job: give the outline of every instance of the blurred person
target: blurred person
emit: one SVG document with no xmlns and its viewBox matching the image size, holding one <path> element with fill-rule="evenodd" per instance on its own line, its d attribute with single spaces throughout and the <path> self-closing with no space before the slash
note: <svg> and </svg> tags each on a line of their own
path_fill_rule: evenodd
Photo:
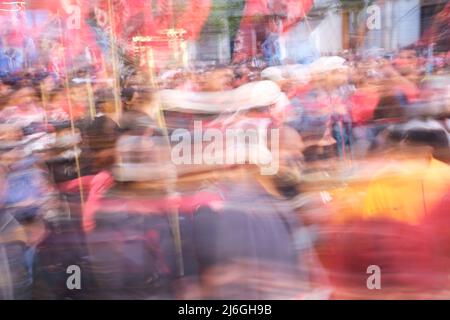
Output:
<svg viewBox="0 0 450 320">
<path fill-rule="evenodd" d="M 121 130 L 133 135 L 141 135 L 150 134 L 156 130 L 158 123 L 157 124 L 158 112 L 157 100 L 155 97 L 155 93 L 151 88 L 141 87 L 136 88 L 128 88 L 129 101 L 127 102 L 126 107 L 119 122 Z"/>
<path fill-rule="evenodd" d="M 260 176 L 255 169 L 245 165 L 219 174 L 217 184 L 223 196 L 223 202 L 219 207 L 204 206 L 199 208 L 194 216 L 196 245 L 200 271 L 200 297 L 210 299 L 289 299 L 298 298 L 312 291 L 311 283 L 316 279 L 314 273 L 316 266 L 311 259 L 313 248 L 307 232 L 299 240 L 296 236 L 301 227 L 301 222 L 297 221 L 290 208 L 284 203 L 271 178 Z"/>
<path fill-rule="evenodd" d="M 413 225 L 405 222 L 386 217 L 373 217 L 362 220 L 357 218 L 348 220 L 344 223 L 332 224 L 327 227 L 322 228 L 317 249 L 320 259 L 327 271 L 333 290 L 331 299 L 374 299 L 378 300 L 383 299 L 441 299 L 446 297 L 447 283 L 434 242 L 433 236 L 428 233 L 427 228 L 420 224 Z M 370 290 L 369 286 L 375 286 L 376 282 L 371 282 L 369 277 L 378 276 L 373 270 L 380 270 L 380 286 Z"/>
<path fill-rule="evenodd" d="M 85 120 L 84 126 L 81 129 L 83 153 L 81 154 L 83 161 L 90 162 L 91 169 L 88 171 L 92 174 L 97 173 L 102 166 L 101 163 L 103 160 L 103 155 L 107 157 L 108 152 L 112 156 L 115 144 L 119 134 L 119 127 L 112 114 L 111 114 L 114 104 L 114 94 L 109 90 L 96 91 L 95 104 L 96 110 L 94 119 Z"/>
<path fill-rule="evenodd" d="M 352 120 L 354 143 L 353 150 L 353 154 L 359 158 L 365 156 L 372 144 L 377 132 L 373 125 L 374 114 L 377 107 L 380 102 L 381 96 L 379 88 L 379 82 L 381 78 L 379 74 L 372 70 L 365 70 L 360 72 L 360 77 L 356 85 L 355 91 L 350 98 L 350 109 Z"/>
<path fill-rule="evenodd" d="M 387 128 L 389 124 L 400 123 L 404 121 L 407 114 L 408 103 L 407 98 L 403 91 L 399 89 L 398 84 L 402 77 L 385 61 L 378 62 L 368 61 L 361 64 L 360 76 L 357 85 L 356 90 L 350 97 L 352 121 L 355 127 L 353 132 L 356 142 L 356 153 L 360 156 L 366 154 L 367 151 L 372 151 L 378 146 L 380 133 Z"/>
<path fill-rule="evenodd" d="M 83 118 L 87 115 L 89 103 L 88 98 L 87 90 L 85 84 L 81 84 L 77 85 L 72 85 L 69 90 L 69 94 L 67 99 L 70 99 L 71 106 L 69 106 L 69 101 L 67 101 L 67 104 L 62 106 L 65 111 L 76 121 Z"/>
<path fill-rule="evenodd" d="M 7 169 L 6 174 L 7 193 L 5 195 L 3 205 L 19 222 L 33 219 L 40 214 L 40 209 L 46 199 L 47 183 L 44 172 L 37 164 L 38 159 L 34 157 L 26 147 L 27 141 L 24 139 L 22 131 L 17 127 L 9 125 L 0 125 L 0 134 L 1 142 L 0 147 L 2 152 L 0 160 L 3 166 Z"/>
<path fill-rule="evenodd" d="M 336 193 L 330 204 L 334 213 L 329 222 L 321 226 L 318 238 L 317 249 L 321 260 L 327 270 L 333 289 L 332 299 L 434 299 L 444 298 L 448 288 L 445 267 L 437 236 L 432 233 L 429 225 L 423 221 L 439 221 L 430 218 L 443 200 L 449 187 L 449 166 L 432 157 L 435 151 L 449 144 L 444 132 L 415 121 L 412 123 L 393 126 L 386 131 L 387 138 L 383 143 L 385 150 L 362 170 L 360 175 L 348 181 L 341 200 Z M 370 266 L 380 267 L 381 273 L 381 290 L 368 290 L 367 284 Z"/>
<path fill-rule="evenodd" d="M 410 106 L 407 111 L 408 116 L 423 117 L 431 117 L 442 120 L 442 119 L 449 118 L 450 112 L 450 77 L 447 75 L 432 75 L 434 76 L 429 76 L 423 79 L 420 84 L 420 96 L 417 102 Z"/>
<path fill-rule="evenodd" d="M 34 123 L 43 123 L 45 118 L 44 112 L 37 103 L 37 98 L 36 93 L 32 87 L 22 87 L 11 95 L 8 102 L 8 106 L 3 109 L 0 114 L 0 121 L 4 123 L 14 124 L 19 126 L 23 128 L 28 126 Z"/>
<path fill-rule="evenodd" d="M 421 76 L 420 72 L 421 70 L 420 60 L 415 50 L 401 50 L 393 60 L 393 65 L 396 70 L 400 73 L 400 75 L 404 77 L 412 83 L 410 84 L 418 84 L 420 80 Z M 412 90 L 411 93 L 410 98 L 414 98 L 414 94 Z"/>
<path fill-rule="evenodd" d="M 303 110 L 302 99 L 304 99 L 307 92 L 311 90 L 312 86 L 310 82 L 311 76 L 308 67 L 300 64 L 288 64 L 282 66 L 265 68 L 261 73 L 261 77 L 276 82 L 286 97 L 286 100 L 283 113 L 281 118 L 283 118 L 281 122 L 285 122 L 285 125 L 295 128 L 299 133 L 302 129 L 302 122 Z"/>
<path fill-rule="evenodd" d="M 69 122 L 65 122 L 55 127 L 54 140 L 50 150 L 49 150 L 46 162 L 55 183 L 59 184 L 71 180 L 75 179 L 79 176 L 77 161 L 80 156 L 82 151 L 80 147 L 82 140 L 80 129 L 76 128 L 73 132 Z"/>
<path fill-rule="evenodd" d="M 193 234 L 195 252 L 200 278 L 198 283 L 195 274 L 185 278 L 183 288 L 180 292 L 184 298 L 263 298 L 300 297 L 309 283 L 297 268 L 297 262 L 306 269 L 308 258 L 295 259 L 294 238 L 296 217 L 289 210 L 289 205 L 283 197 L 289 197 L 295 188 L 295 181 L 288 172 L 292 166 L 292 171 L 298 171 L 297 163 L 301 158 L 302 147 L 301 139 L 295 130 L 284 125 L 283 110 L 286 106 L 280 88 L 272 81 L 261 81 L 243 85 L 233 90 L 189 93 L 165 90 L 161 94 L 164 110 L 176 110 L 181 113 L 196 113 L 220 114 L 212 122 L 203 123 L 204 128 L 219 128 L 220 132 L 230 129 L 260 129 L 270 132 L 271 128 L 280 129 L 280 174 L 265 178 L 256 173 L 256 169 L 250 165 L 227 165 L 218 163 L 182 165 L 177 165 L 178 177 L 177 189 L 180 193 L 180 212 L 185 212 L 194 201 L 199 205 L 193 212 L 193 231 L 189 232 L 189 227 L 184 228 L 186 239 L 189 243 L 187 235 Z M 263 155 L 272 152 L 278 158 L 278 145 L 273 148 L 250 143 L 249 149 Z M 298 246 L 308 251 L 311 245 L 305 238 L 300 238 Z M 279 285 L 278 280 L 287 288 L 274 293 L 273 286 Z M 298 289 L 294 285 L 288 289 L 290 281 L 298 281 Z M 242 279 L 244 275 L 255 275 L 246 281 Z M 308 231 L 303 234 L 308 239 Z M 252 283 L 259 287 L 253 289 Z M 225 152 L 233 151 L 225 148 Z"/>
<path fill-rule="evenodd" d="M 391 95 L 381 95 L 378 102 L 373 112 L 372 125 L 370 132 L 370 150 L 375 150 L 381 147 L 383 137 L 383 133 L 390 125 L 402 123 L 405 119 L 406 112 L 404 108 L 399 100 L 397 96 Z"/>
<path fill-rule="evenodd" d="M 416 127 L 412 126 L 403 131 L 390 130 L 388 134 L 389 148 L 385 158 L 386 163 L 375 176 L 369 185 L 364 203 L 363 217 L 368 218 L 376 217 L 393 219 L 412 224 L 417 224 L 425 216 L 431 213 L 433 209 L 439 202 L 450 184 L 450 169 L 448 165 L 434 158 L 433 154 L 440 139 L 436 130 L 430 130 L 420 126 Z M 447 136 L 443 135 L 444 143 L 448 144 Z"/>
<path fill-rule="evenodd" d="M 439 264 L 442 268 L 442 272 L 447 275 L 449 270 L 450 262 L 449 250 L 450 238 L 449 239 L 450 234 L 448 230 L 448 226 L 450 215 L 450 189 L 449 189 L 438 205 L 435 207 L 429 215 L 425 216 L 422 222 L 427 229 L 427 231 L 432 239 L 436 250 L 436 259 L 438 259 Z M 450 285 L 448 281 L 448 275 L 442 283 L 443 290 L 448 289 Z"/>
<path fill-rule="evenodd" d="M 27 262 L 27 244 L 28 238 L 23 226 L 10 214 L 4 210 L 4 197 L 6 192 L 7 184 L 5 180 L 5 170 L 2 163 L 0 167 L 0 271 L 0 300 L 31 299 L 31 276 L 29 264 Z"/>
<path fill-rule="evenodd" d="M 0 125 L 0 163 L 4 169 L 4 179 L 1 184 L 5 186 L 5 191 L 2 195 L 0 219 L 5 223 L 2 227 L 7 229 L 13 226 L 23 231 L 26 238 L 22 245 L 18 243 L 8 248 L 15 248 L 15 253 L 19 253 L 24 256 L 16 256 L 16 262 L 22 261 L 23 265 L 15 265 L 27 275 L 26 281 L 30 286 L 34 281 L 34 270 L 36 249 L 46 234 L 45 220 L 48 216 L 48 210 L 52 205 L 54 191 L 45 169 L 40 165 L 39 160 L 28 147 L 30 142 L 23 137 L 20 128 L 8 125 Z M 26 291 L 21 293 L 27 296 L 27 299 L 31 299 L 31 286 Z M 15 274 L 15 271 L 3 269 L 6 274 Z"/>
<path fill-rule="evenodd" d="M 63 90 L 59 88 L 51 92 L 45 97 L 47 98 L 45 106 L 45 110 L 47 121 L 51 124 L 59 125 L 63 123 L 70 123 L 70 116 L 68 112 L 61 107 L 66 103 L 66 94 Z"/>
<path fill-rule="evenodd" d="M 68 202 L 72 221 L 81 233 L 82 225 L 83 210 L 90 199 L 91 192 L 95 187 L 97 181 L 103 181 L 103 176 L 107 180 L 110 176 L 108 171 L 114 160 L 114 148 L 119 135 L 119 129 L 118 125 L 107 111 L 111 109 L 111 105 L 114 105 L 114 98 L 112 92 L 107 90 L 103 91 L 97 91 L 96 100 L 96 116 L 92 119 L 85 119 L 75 130 L 74 135 L 69 127 L 57 133 L 57 143 L 54 147 L 55 151 L 63 152 L 48 161 L 52 170 L 56 182 L 61 193 L 65 197 Z M 61 144 L 59 140 L 66 141 L 66 144 Z"/>
<path fill-rule="evenodd" d="M 258 168 L 251 165 L 241 165 L 229 166 L 213 165 L 209 167 L 210 175 L 201 176 L 205 184 L 209 184 L 217 190 L 221 197 L 212 203 L 205 203 L 194 212 L 194 237 L 200 275 L 200 292 L 198 297 L 213 299 L 251 298 L 274 299 L 299 297 L 308 292 L 310 277 L 315 266 L 310 260 L 312 247 L 308 232 L 302 233 L 305 238 L 297 238 L 297 231 L 303 227 L 297 221 L 284 197 L 291 197 L 296 180 L 291 178 L 292 172 L 298 172 L 297 161 L 301 158 L 302 146 L 300 137 L 294 129 L 284 126 L 283 119 L 275 118 L 278 113 L 275 106 L 282 95 L 277 85 L 268 81 L 263 81 L 244 88 L 253 99 L 233 103 L 228 108 L 238 112 L 220 119 L 224 130 L 235 129 L 263 128 L 270 132 L 270 128 L 279 128 L 280 132 L 279 152 L 271 148 L 264 150 L 280 157 L 280 169 L 276 175 L 265 177 L 256 172 Z M 256 144 L 255 149 L 263 153 L 264 147 Z M 277 291 L 272 288 L 276 286 L 285 287 Z M 297 257 L 296 244 L 301 248 Z M 256 94 L 258 88 L 266 94 Z M 290 287 L 289 283 L 296 283 Z M 189 285 L 186 290 L 191 291 Z"/>
<path fill-rule="evenodd" d="M 420 117 L 418 118 L 414 118 L 406 122 L 400 126 L 402 132 L 407 132 L 419 138 L 420 136 L 423 140 L 429 134 L 428 143 L 432 148 L 432 156 L 436 159 L 445 163 L 450 164 L 450 132 L 441 118 L 430 118 Z"/>
<path fill-rule="evenodd" d="M 344 89 L 347 79 L 347 68 L 345 65 L 345 60 L 336 56 L 334 57 L 322 57 L 317 60 L 310 66 L 312 76 L 310 88 L 301 100 L 302 108 L 301 135 L 306 145 L 305 154 L 306 160 L 311 160 L 326 159 L 334 156 L 336 150 L 342 158 L 347 158 L 347 150 L 351 143 L 351 123 L 346 104 L 347 94 Z"/>
<path fill-rule="evenodd" d="M 177 198 L 171 198 L 168 190 L 174 182 L 176 172 L 171 163 L 167 142 L 161 137 L 123 135 L 117 142 L 116 153 L 116 164 L 112 169 L 115 182 L 109 188 L 105 188 L 94 204 L 88 204 L 90 209 L 84 213 L 84 226 L 87 231 L 87 242 L 93 278 L 96 284 L 92 293 L 96 298 L 118 299 L 140 299 L 167 298 L 172 296 L 172 284 L 176 271 L 175 247 L 171 226 L 171 215 L 177 206 Z"/>
<path fill-rule="evenodd" d="M 402 67 L 398 67 L 399 62 L 393 66 L 389 61 L 382 60 L 380 68 L 384 78 L 383 85 L 385 91 L 384 95 L 390 95 L 398 97 L 403 106 L 407 105 L 414 102 L 418 99 L 420 93 L 418 85 L 421 78 L 419 74 L 417 74 L 417 66 L 412 68 L 414 69 L 409 69 L 409 63 L 406 64 L 406 72 Z M 406 63 L 402 59 L 401 59 L 400 66 Z"/>
</svg>

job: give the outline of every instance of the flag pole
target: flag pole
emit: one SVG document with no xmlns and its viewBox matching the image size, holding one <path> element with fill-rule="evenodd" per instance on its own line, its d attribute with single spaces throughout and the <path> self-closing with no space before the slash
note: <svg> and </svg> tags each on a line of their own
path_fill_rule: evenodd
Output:
<svg viewBox="0 0 450 320">
<path fill-rule="evenodd" d="M 69 72 L 68 74 L 65 52 L 66 54 L 66 49 L 64 45 L 63 30 L 62 26 L 61 17 L 58 10 L 58 22 L 60 30 L 60 41 L 63 48 L 63 53 L 62 57 L 63 67 L 65 72 L 64 83 L 67 99 L 69 109 L 70 121 L 72 135 L 75 135 L 75 125 L 73 115 L 73 108 L 71 99 L 70 95 Z M 77 147 L 76 144 L 73 148 L 74 150 L 76 167 L 78 179 L 80 198 L 82 212 L 84 209 L 84 193 L 83 186 L 81 178 L 81 171 L 80 166 L 79 157 L 77 153 Z"/>
<path fill-rule="evenodd" d="M 96 116 L 96 112 L 95 107 L 93 90 L 92 85 L 90 80 L 86 82 L 86 87 L 88 98 L 89 107 L 90 115 L 91 120 L 94 120 Z"/>
<path fill-rule="evenodd" d="M 177 207 L 173 207 L 169 215 L 169 222 L 171 227 L 174 240 L 176 255 L 176 261 L 178 274 L 180 277 L 184 275 L 184 265 L 182 247 L 181 235 L 179 217 L 179 211 Z M 167 144 L 169 148 L 171 147 L 169 135 L 161 101 L 158 101 L 157 110 L 156 116 L 157 116 L 158 125 L 163 132 L 166 139 Z M 154 70 L 155 65 L 153 48 L 151 46 L 147 55 L 149 60 L 148 63 L 152 87 L 158 92 L 158 84 L 155 77 Z M 168 194 L 172 197 L 176 197 L 178 195 L 171 184 L 167 189 Z M 170 26 L 173 30 L 174 23 L 172 19 L 172 11 L 170 14 L 171 19 Z M 172 10 L 172 2 L 169 0 L 169 10 Z M 167 37 L 167 31 L 166 34 Z"/>
<path fill-rule="evenodd" d="M 176 255 L 177 272 L 180 277 L 184 275 L 184 265 L 182 247 L 181 235 L 179 219 L 179 212 L 178 208 L 174 207 L 171 211 L 169 215 L 169 222 L 171 227 L 174 240 Z M 157 106 L 158 109 L 156 114 L 157 118 L 158 125 L 163 132 L 167 144 L 169 148 L 171 147 L 169 135 L 163 109 L 162 104 L 159 100 Z M 152 80 L 152 85 L 156 91 L 158 89 L 158 84 L 156 80 L 155 82 L 155 77 L 153 68 L 155 64 L 154 61 L 153 49 L 150 47 L 150 54 L 148 55 L 151 59 L 149 63 L 150 76 Z M 176 197 L 177 194 L 172 185 L 170 185 L 167 189 L 169 196 Z"/>
<path fill-rule="evenodd" d="M 42 106 L 44 110 L 44 120 L 46 127 L 48 124 L 47 105 L 47 99 L 44 87 L 44 85 L 41 81 L 40 86 L 41 96 Z"/>
<path fill-rule="evenodd" d="M 115 106 L 116 119 L 118 124 L 122 113 L 120 97 L 120 84 L 119 71 L 118 60 L 117 47 L 116 43 L 117 43 L 115 31 L 115 22 L 113 13 L 114 11 L 113 5 L 111 0 L 108 0 L 108 11 L 110 26 L 110 40 L 111 54 L 113 74 L 114 79 L 113 82 L 113 86 Z"/>
</svg>

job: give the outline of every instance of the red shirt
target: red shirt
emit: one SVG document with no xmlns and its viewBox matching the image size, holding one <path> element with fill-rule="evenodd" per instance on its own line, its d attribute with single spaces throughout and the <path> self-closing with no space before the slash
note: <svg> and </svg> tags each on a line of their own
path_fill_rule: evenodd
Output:
<svg viewBox="0 0 450 320">
<path fill-rule="evenodd" d="M 356 124 L 361 124 L 365 123 L 369 121 L 373 118 L 375 110 L 380 100 L 380 95 L 377 93 L 359 89 L 350 97 L 351 109 L 351 113 L 352 121 Z"/>
</svg>

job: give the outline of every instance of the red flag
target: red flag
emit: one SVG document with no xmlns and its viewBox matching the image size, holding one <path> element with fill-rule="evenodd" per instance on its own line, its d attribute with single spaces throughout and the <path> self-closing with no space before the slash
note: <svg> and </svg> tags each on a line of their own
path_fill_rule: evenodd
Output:
<svg viewBox="0 0 450 320">
<path fill-rule="evenodd" d="M 26 7 L 27 9 L 36 10 L 46 10 L 52 13 L 56 14 L 60 8 L 61 6 L 61 0 L 28 0 L 26 3 Z"/>
<path fill-rule="evenodd" d="M 24 14 L 25 8 L 25 3 L 18 1 L 16 2 L 4 2 L 0 3 L 0 15 L 2 26 L 2 32 L 4 36 L 5 45 L 12 47 L 23 47 L 25 37 L 27 33 L 26 23 Z"/>
<path fill-rule="evenodd" d="M 281 25 L 280 32 L 286 32 L 304 18 L 313 5 L 313 0 L 247 0 L 244 9 L 240 27 L 238 34 L 237 42 L 235 52 L 235 60 L 247 59 L 257 54 L 258 49 L 257 44 L 257 34 L 265 33 L 265 30 L 271 29 L 269 16 L 277 16 Z"/>
<path fill-rule="evenodd" d="M 155 24 L 156 22 L 156 27 L 158 31 L 171 28 L 173 27 L 174 20 L 173 13 L 173 7 L 172 0 L 157 0 L 157 5 L 156 12 L 154 16 Z"/>
<path fill-rule="evenodd" d="M 448 2 L 442 11 L 439 12 L 434 18 L 431 26 L 426 30 L 421 38 L 417 43 L 419 45 L 429 45 L 433 43 L 439 42 L 439 40 L 448 42 L 447 36 L 446 38 L 444 30 L 448 30 L 450 26 L 450 2 Z"/>
<path fill-rule="evenodd" d="M 153 19 L 153 15 L 152 11 L 151 2 L 144 0 L 127 0 L 129 11 L 128 18 L 124 26 L 122 31 L 125 37 L 130 40 L 133 36 L 142 35 L 148 35 L 155 30 L 155 25 Z"/>
<path fill-rule="evenodd" d="M 197 38 L 201 31 L 203 26 L 207 19 L 209 15 L 211 7 L 211 3 L 210 0 L 191 0 L 187 5 L 184 10 L 183 15 L 178 19 L 177 24 L 177 29 L 184 29 L 186 32 L 186 38 L 191 39 Z"/>
<path fill-rule="evenodd" d="M 285 0 L 285 10 L 282 11 L 281 15 L 286 17 L 282 19 L 282 28 L 283 32 L 288 31 L 291 27 L 295 26 L 298 22 L 306 16 L 309 11 L 313 6 L 314 0 Z"/>
<path fill-rule="evenodd" d="M 95 45 L 95 39 L 86 21 L 88 16 L 89 8 L 86 4 L 80 1 L 74 1 L 66 0 L 68 1 L 61 0 L 61 9 L 59 14 L 61 19 L 61 25 L 63 32 L 63 41 L 64 45 L 68 51 L 68 56 L 75 57 L 81 54 L 85 49 L 87 47 L 91 45 Z"/>
<path fill-rule="evenodd" d="M 114 35 L 119 39 L 123 37 L 123 32 L 127 25 L 127 22 L 130 16 L 130 13 L 132 9 L 126 0 L 111 0 L 111 3 L 107 0 L 98 0 L 93 3 L 90 9 L 95 19 L 96 24 L 103 29 L 109 33 L 111 26 L 112 22 L 114 22 Z M 110 21 L 110 14 L 111 12 L 113 21 Z"/>
</svg>

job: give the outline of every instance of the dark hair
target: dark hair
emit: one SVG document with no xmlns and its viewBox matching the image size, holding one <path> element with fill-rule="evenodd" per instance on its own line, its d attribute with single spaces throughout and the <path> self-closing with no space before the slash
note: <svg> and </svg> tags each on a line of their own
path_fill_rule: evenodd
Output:
<svg viewBox="0 0 450 320">
<path fill-rule="evenodd" d="M 433 156 L 438 159 L 445 162 L 449 160 L 448 158 L 450 154 L 448 153 L 449 145 L 449 141 L 446 132 L 443 130 L 436 129 L 418 128 L 413 128 L 405 131 L 400 128 L 395 128 L 389 130 L 387 138 L 390 143 L 394 145 L 402 142 L 409 146 L 416 147 L 431 147 L 433 150 Z"/>
<path fill-rule="evenodd" d="M 375 110 L 374 115 L 375 120 L 387 119 L 402 118 L 404 115 L 404 110 L 401 103 L 402 97 L 403 96 L 393 95 L 382 96 Z"/>
<path fill-rule="evenodd" d="M 132 99 L 135 92 L 135 89 L 131 87 L 126 87 L 128 88 L 123 88 L 121 94 L 122 100 L 125 102 L 130 102 Z"/>
<path fill-rule="evenodd" d="M 409 144 L 421 146 L 420 145 L 433 147 L 433 149 L 448 148 L 449 142 L 446 134 L 443 130 L 421 129 L 413 129 L 407 131 L 404 135 L 404 141 Z"/>
<path fill-rule="evenodd" d="M 151 88 L 143 87 L 138 87 L 140 88 L 135 88 L 133 94 L 133 98 L 135 98 L 134 103 L 138 104 L 139 105 L 143 103 L 152 101 L 153 99 L 154 92 Z M 137 99 L 136 97 L 137 95 Z"/>
</svg>

